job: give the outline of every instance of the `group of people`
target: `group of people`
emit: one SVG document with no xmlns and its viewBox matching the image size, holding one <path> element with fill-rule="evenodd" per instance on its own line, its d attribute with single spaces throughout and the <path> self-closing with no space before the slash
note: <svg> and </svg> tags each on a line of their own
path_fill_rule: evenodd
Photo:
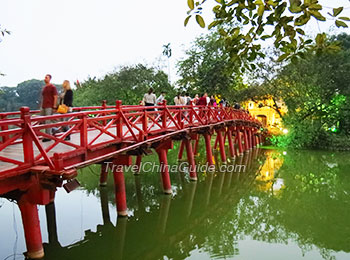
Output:
<svg viewBox="0 0 350 260">
<path fill-rule="evenodd" d="M 51 82 L 52 76 L 49 74 L 47 74 L 44 79 L 45 85 L 42 90 L 41 96 L 40 111 L 41 116 L 47 116 L 52 115 L 57 112 L 57 110 L 60 105 L 64 105 L 68 108 L 68 112 L 72 112 L 73 102 L 73 92 L 71 89 L 70 82 L 67 80 L 64 81 L 62 85 L 63 88 L 60 94 L 57 89 Z M 223 98 L 219 101 L 211 94 L 210 98 L 206 92 L 201 95 L 196 94 L 194 98 L 190 97 L 189 93 L 182 93 L 178 92 L 174 99 L 174 103 L 178 106 L 194 105 L 201 106 L 211 106 L 216 107 L 219 105 L 224 107 L 230 104 Z M 146 106 L 155 106 L 163 104 L 166 96 L 166 92 L 161 92 L 160 96 L 157 98 L 152 88 L 150 88 L 148 92 L 143 96 L 142 104 Z M 49 135 L 55 134 L 59 129 L 54 128 L 47 128 L 45 132 Z M 68 126 L 61 127 L 63 132 L 68 131 Z M 233 108 L 240 109 L 239 103 L 235 103 Z M 52 140 L 48 138 L 45 138 L 41 141 L 45 142 Z M 70 140 L 70 134 L 64 139 L 66 140 Z M 146 110 L 154 110 L 152 107 Z M 50 121 L 46 121 L 46 123 L 51 123 Z"/>
<path fill-rule="evenodd" d="M 212 106 L 217 107 L 219 104 L 225 107 L 229 105 L 224 98 L 221 99 L 218 105 L 217 99 L 212 95 L 209 97 L 207 93 L 205 93 L 200 96 L 197 93 L 194 98 L 190 97 L 189 93 L 182 93 L 178 92 L 176 96 L 174 97 L 174 101 L 175 105 L 180 106 L 193 105 L 208 106 Z M 154 106 L 161 105 L 165 99 L 166 93 L 162 92 L 158 98 L 156 96 L 153 89 L 151 87 L 148 92 L 145 94 L 141 103 L 146 106 Z M 152 109 L 147 109 L 150 110 L 154 110 Z"/>
<path fill-rule="evenodd" d="M 53 115 L 57 110 L 60 105 L 65 105 L 67 108 L 67 112 L 71 112 L 73 105 L 73 92 L 71 89 L 70 82 L 67 80 L 64 81 L 62 85 L 63 88 L 61 92 L 62 93 L 58 93 L 57 89 L 51 82 L 52 76 L 49 74 L 47 74 L 44 79 L 45 84 L 42 89 L 41 96 L 40 111 L 40 115 L 44 116 Z M 46 128 L 46 134 L 51 135 L 59 130 L 55 128 Z M 64 131 L 68 131 L 68 125 L 61 128 Z M 45 142 L 52 140 L 48 138 L 43 138 L 42 141 Z M 66 140 L 70 140 L 70 134 L 64 139 Z M 44 123 L 51 123 L 49 120 Z"/>
</svg>

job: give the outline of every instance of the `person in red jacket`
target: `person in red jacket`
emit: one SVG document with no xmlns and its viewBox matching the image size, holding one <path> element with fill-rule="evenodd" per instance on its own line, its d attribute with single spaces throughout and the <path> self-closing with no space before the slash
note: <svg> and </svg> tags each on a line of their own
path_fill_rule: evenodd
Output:
<svg viewBox="0 0 350 260">
<path fill-rule="evenodd" d="M 56 87 L 52 84 L 50 83 L 51 81 L 52 76 L 49 74 L 47 74 L 44 79 L 45 85 L 42 90 L 41 96 L 41 100 L 40 115 L 44 116 L 48 116 L 53 114 L 54 110 L 57 109 L 57 101 L 58 93 Z M 47 134 L 51 135 L 52 133 L 52 128 L 46 128 L 45 130 Z M 45 142 L 49 141 L 52 139 L 45 138 L 41 141 Z M 45 123 L 47 124 L 51 123 L 51 121 L 46 119 Z"/>
<path fill-rule="evenodd" d="M 201 106 L 207 106 L 207 95 L 206 93 L 202 95 L 198 100 L 196 105 Z"/>
</svg>

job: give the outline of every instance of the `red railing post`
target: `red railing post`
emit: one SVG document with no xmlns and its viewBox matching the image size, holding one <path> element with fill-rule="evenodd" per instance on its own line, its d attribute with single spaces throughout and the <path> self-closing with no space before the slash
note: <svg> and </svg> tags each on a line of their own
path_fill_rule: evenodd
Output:
<svg viewBox="0 0 350 260">
<path fill-rule="evenodd" d="M 103 100 L 102 103 L 102 110 L 106 110 L 107 105 L 107 101 L 105 100 Z M 103 120 L 102 123 L 105 127 L 107 123 L 106 120 Z M 102 113 L 102 116 L 105 116 L 106 114 L 107 113 Z"/>
<path fill-rule="evenodd" d="M 1 143 L 5 143 L 9 138 L 9 136 L 3 136 L 2 139 Z M 9 126 L 5 125 L 0 127 L 1 131 L 9 130 L 8 129 L 8 127 Z M 7 115 L 0 115 L 0 120 L 2 120 L 7 119 Z"/>
<path fill-rule="evenodd" d="M 166 110 L 167 102 L 166 100 L 163 101 L 162 120 L 162 128 L 165 130 L 167 127 L 167 114 Z"/>
<path fill-rule="evenodd" d="M 182 110 L 183 112 L 182 107 L 182 106 L 178 108 L 178 112 L 177 116 L 178 124 L 181 128 L 183 128 L 182 115 Z"/>
<path fill-rule="evenodd" d="M 120 100 L 116 100 L 116 107 L 117 111 L 116 116 L 117 116 L 116 123 L 116 133 L 117 137 L 122 138 L 123 133 L 122 116 L 121 118 L 122 108 L 122 101 Z"/>
<path fill-rule="evenodd" d="M 142 124 L 142 129 L 144 134 L 144 138 L 147 139 L 148 133 L 148 115 L 147 110 L 148 109 L 144 108 L 144 114 Z"/>
<path fill-rule="evenodd" d="M 80 128 L 80 145 L 81 147 L 86 148 L 88 144 L 88 139 L 87 122 L 87 116 L 88 115 L 84 114 L 80 116 L 80 117 L 82 121 Z"/>
<path fill-rule="evenodd" d="M 191 127 L 193 124 L 193 117 L 194 105 L 191 101 L 190 105 L 190 109 L 188 110 L 190 110 L 188 114 L 189 116 L 189 123 Z"/>
<path fill-rule="evenodd" d="M 31 135 L 30 132 L 29 128 L 31 128 L 31 120 L 29 111 L 30 111 L 29 107 L 21 107 L 20 110 L 21 114 L 21 118 L 23 121 L 22 127 L 23 131 L 23 137 L 22 135 L 23 144 L 23 148 L 24 162 L 27 163 L 32 164 L 35 162 L 34 161 L 33 140 Z"/>
</svg>

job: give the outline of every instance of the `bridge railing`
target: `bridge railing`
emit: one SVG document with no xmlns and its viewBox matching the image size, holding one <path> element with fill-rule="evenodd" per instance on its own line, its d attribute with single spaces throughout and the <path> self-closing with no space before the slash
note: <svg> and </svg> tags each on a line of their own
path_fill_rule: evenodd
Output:
<svg viewBox="0 0 350 260">
<path fill-rule="evenodd" d="M 261 123 L 242 110 L 236 110 L 230 107 L 194 106 L 168 106 L 165 101 L 163 105 L 153 107 L 137 106 L 128 106 L 122 105 L 121 101 L 117 101 L 115 106 L 102 105 L 93 107 L 75 108 L 72 113 L 62 114 L 56 114 L 49 116 L 36 116 L 37 111 L 32 111 L 23 106 L 19 112 L 1 114 L 0 126 L 1 130 L 0 135 L 2 140 L 0 144 L 0 178 L 11 175 L 24 173 L 31 167 L 37 165 L 47 165 L 52 170 L 60 171 L 64 164 L 59 155 L 63 153 L 68 157 L 86 153 L 87 150 L 92 151 L 115 144 L 133 144 L 146 141 L 158 135 L 181 131 L 193 127 L 201 127 L 232 120 L 241 121 L 257 126 Z M 53 135 L 45 132 L 49 129 L 55 129 L 57 133 Z M 51 142 L 41 142 L 42 139 L 51 139 Z M 58 132 L 57 130 L 66 128 L 66 132 Z M 19 117 L 9 118 L 7 117 L 20 115 Z M 71 140 L 67 140 L 68 136 L 72 136 Z"/>
</svg>

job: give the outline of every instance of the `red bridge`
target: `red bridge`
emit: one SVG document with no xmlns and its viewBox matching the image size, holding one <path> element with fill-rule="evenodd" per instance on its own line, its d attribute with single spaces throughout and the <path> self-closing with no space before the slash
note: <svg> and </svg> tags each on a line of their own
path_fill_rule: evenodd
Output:
<svg viewBox="0 0 350 260">
<path fill-rule="evenodd" d="M 207 165 L 214 167 L 211 143 L 211 136 L 216 132 L 216 139 L 215 146 L 219 145 L 222 162 L 226 162 L 225 144 L 227 140 L 229 157 L 241 156 L 245 152 L 261 144 L 260 122 L 242 110 L 236 110 L 230 107 L 172 106 L 167 106 L 166 101 L 162 106 L 151 107 L 122 105 L 122 101 L 116 101 L 116 106 L 107 106 L 104 101 L 103 106 L 75 108 L 72 113 L 47 116 L 38 116 L 39 111 L 31 111 L 26 107 L 22 107 L 20 112 L 0 113 L 0 138 L 0 196 L 16 200 L 21 211 L 27 247 L 27 257 L 32 258 L 39 258 L 44 256 L 42 244 L 37 205 L 46 205 L 53 201 L 56 189 L 66 182 L 65 186 L 69 190 L 75 183 L 70 181 L 77 176 L 77 169 L 97 163 L 101 164 L 100 186 L 106 185 L 108 171 L 112 170 L 114 179 L 116 202 L 119 216 L 127 216 L 127 209 L 123 169 L 124 165 L 132 165 L 132 157 L 136 157 L 134 170 L 136 174 L 140 166 L 143 155 L 147 155 L 151 149 L 155 150 L 159 156 L 161 176 L 164 193 L 171 194 L 171 185 L 167 160 L 167 151 L 173 148 L 173 140 L 181 140 L 179 155 L 180 160 L 185 149 L 189 165 L 189 175 L 191 180 L 196 181 L 197 177 L 195 159 L 198 149 L 198 143 L 201 135 L 205 138 Z M 48 128 L 70 128 L 65 132 L 59 132 L 53 136 L 45 133 Z M 52 140 L 48 142 L 42 142 L 43 138 Z M 149 112 L 150 107 L 156 110 Z M 70 140 L 66 140 L 67 136 L 71 136 Z M 113 165 L 111 169 L 107 167 Z"/>
</svg>

